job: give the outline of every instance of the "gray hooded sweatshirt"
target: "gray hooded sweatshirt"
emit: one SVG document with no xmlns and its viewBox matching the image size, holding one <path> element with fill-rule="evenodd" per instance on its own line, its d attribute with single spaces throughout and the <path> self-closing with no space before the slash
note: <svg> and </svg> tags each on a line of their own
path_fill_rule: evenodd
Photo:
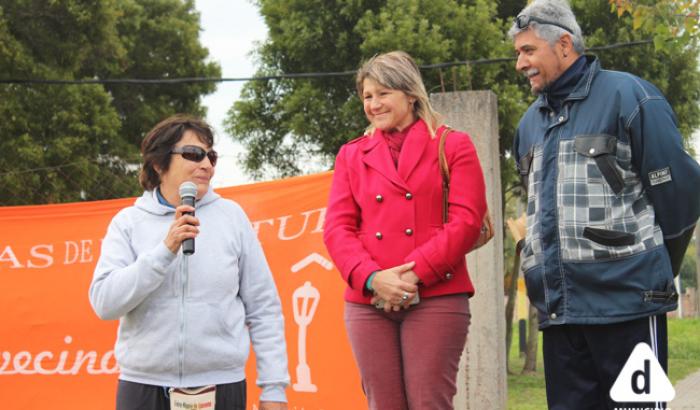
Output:
<svg viewBox="0 0 700 410">
<path fill-rule="evenodd" d="M 286 401 L 284 389 L 289 382 L 283 317 L 278 293 L 262 249 L 247 217 L 238 204 L 222 198 L 210 189 L 196 204 L 196 215 L 200 221 L 195 254 L 187 257 L 180 252 L 173 254 L 163 243 L 174 217 L 174 209 L 158 202 L 156 191 L 147 191 L 131 206 L 120 211 L 112 220 L 102 244 L 100 256 L 89 291 L 91 305 L 100 318 L 106 320 L 119 319 L 118 335 L 115 347 L 115 355 L 121 371 L 120 379 L 145 384 L 175 387 L 190 387 L 243 381 L 251 342 L 256 353 L 257 383 L 263 390 L 260 400 Z"/>
</svg>

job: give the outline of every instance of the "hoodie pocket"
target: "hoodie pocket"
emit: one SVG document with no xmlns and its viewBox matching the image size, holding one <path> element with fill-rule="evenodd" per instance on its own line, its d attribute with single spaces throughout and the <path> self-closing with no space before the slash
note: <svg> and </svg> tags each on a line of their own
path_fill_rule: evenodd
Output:
<svg viewBox="0 0 700 410">
<path fill-rule="evenodd" d="M 118 340 L 115 352 L 119 365 L 127 370 L 144 374 L 156 374 L 177 373 L 177 306 L 171 303 L 161 304 L 151 303 L 137 308 L 122 318 L 120 323 Z"/>
<path fill-rule="evenodd" d="M 221 301 L 199 301 L 188 303 L 186 313 L 185 372 L 198 373 L 222 369 L 241 368 L 245 366 L 250 346 L 248 330 L 245 324 L 245 312 L 241 300 L 231 298 Z"/>
</svg>

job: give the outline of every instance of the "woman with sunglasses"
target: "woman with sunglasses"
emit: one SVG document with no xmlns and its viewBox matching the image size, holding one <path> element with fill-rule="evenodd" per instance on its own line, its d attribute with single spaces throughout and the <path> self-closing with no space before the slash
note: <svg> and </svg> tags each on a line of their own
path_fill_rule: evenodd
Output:
<svg viewBox="0 0 700 410">
<path fill-rule="evenodd" d="M 115 355 L 121 371 L 117 390 L 116 409 L 168 410 L 179 398 L 176 389 L 203 390 L 197 398 L 202 404 L 215 400 L 215 409 L 246 409 L 245 368 L 251 341 L 256 353 L 258 378 L 256 383 L 262 388 L 259 409 L 287 409 L 285 387 L 289 383 L 283 321 L 279 297 L 261 247 L 246 215 L 237 204 L 216 194 L 210 186 L 217 160 L 211 127 L 201 120 L 178 114 L 162 121 L 147 134 L 141 145 L 143 159 L 140 180 L 145 192 L 133 205 L 120 211 L 113 219 L 108 229 L 90 288 L 90 301 L 98 316 L 105 320 L 120 319 Z M 195 183 L 196 206 L 180 205 L 180 186 L 186 182 Z M 197 242 L 195 254 L 185 255 L 180 250 L 183 240 L 195 238 Z"/>
<path fill-rule="evenodd" d="M 458 365 L 466 340 L 470 321 L 469 297 L 475 292 L 466 268 L 465 255 L 477 242 L 486 210 L 484 179 L 474 145 L 467 134 L 455 131 L 446 135 L 445 150 L 451 177 L 447 223 L 442 222 L 442 181 L 438 160 L 440 136 L 447 129 L 431 106 L 417 65 L 406 52 L 395 51 L 373 57 L 359 69 L 356 79 L 357 91 L 364 104 L 364 112 L 370 124 L 364 135 L 344 145 L 337 156 L 324 229 L 324 241 L 347 286 L 345 293 L 345 324 L 370 409 L 452 409 Z"/>
</svg>

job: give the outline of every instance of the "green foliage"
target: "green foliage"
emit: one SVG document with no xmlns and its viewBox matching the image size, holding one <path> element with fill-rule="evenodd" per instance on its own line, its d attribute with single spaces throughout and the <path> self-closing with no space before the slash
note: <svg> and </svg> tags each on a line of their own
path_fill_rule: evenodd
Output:
<svg viewBox="0 0 700 410">
<path fill-rule="evenodd" d="M 97 72 L 102 78 L 169 78 L 192 77 L 220 77 L 220 68 L 217 63 L 207 62 L 208 50 L 199 43 L 199 14 L 195 11 L 193 0 L 119 0 L 115 11 L 120 15 L 116 25 L 120 42 L 126 50 L 124 58 L 119 60 L 119 65 L 108 66 Z M 113 105 L 123 120 L 120 134 L 131 144 L 138 146 L 145 132 L 166 116 L 179 112 L 202 116 L 206 114 L 198 98 L 215 90 L 214 83 L 184 83 L 176 85 L 110 85 L 105 88 L 114 99 Z"/>
<path fill-rule="evenodd" d="M 700 3 L 694 0 L 609 0 L 610 10 L 616 13 L 618 17 L 628 16 L 632 17 L 632 26 L 635 31 L 639 31 L 652 36 L 654 47 L 658 50 L 672 53 L 686 47 L 687 43 L 696 40 L 700 34 Z"/>
<path fill-rule="evenodd" d="M 684 257 L 679 274 L 681 279 L 681 292 L 684 293 L 686 288 L 693 288 L 697 289 L 697 278 L 696 241 L 692 240 L 689 245 Z"/>
<path fill-rule="evenodd" d="M 178 112 L 205 114 L 198 98 L 214 89 L 212 84 L 200 83 L 174 86 L 74 85 L 0 85 L 0 117 L 4 120 L 0 132 L 0 184 L 2 188 L 1 205 L 17 205 L 103 199 L 134 195 L 140 191 L 136 176 L 139 144 L 143 134 L 165 116 Z M 199 19 L 191 1 L 175 0 L 108 0 L 96 2 L 76 1 L 7 0 L 0 3 L 0 72 L 5 79 L 70 79 L 220 76 L 219 66 L 205 61 L 209 52 L 198 43 Z"/>
<path fill-rule="evenodd" d="M 511 40 L 505 35 L 514 17 L 526 4 L 525 0 L 372 0 L 257 0 L 258 5 L 269 29 L 269 38 L 255 51 L 259 62 L 258 75 L 289 73 L 355 71 L 363 61 L 377 53 L 398 49 L 408 51 L 420 64 L 508 57 L 513 55 Z M 294 175 L 301 172 L 301 164 L 311 156 L 329 165 L 342 144 L 360 135 L 367 124 L 355 89 L 353 76 L 341 76 L 247 82 L 240 100 L 229 110 L 227 130 L 248 149 L 243 165 L 254 177 Z M 684 47 L 657 51 L 652 45 L 622 48 L 598 52 L 604 68 L 629 71 L 655 83 L 668 97 L 677 114 L 682 133 L 687 139 L 697 126 L 700 117 L 697 104 L 700 77 L 697 68 L 697 43 L 692 38 L 679 40 Z M 533 99 L 525 82 L 514 70 L 514 61 L 496 64 L 461 66 L 451 69 L 432 69 L 422 71 L 428 92 L 441 92 L 443 83 L 446 90 L 491 89 L 498 95 L 500 147 L 504 159 L 520 117 Z M 591 47 L 648 38 L 648 33 L 634 30 L 632 16 L 611 13 L 611 4 L 605 0 L 572 0 L 572 5 Z M 511 190 L 518 180 L 511 160 L 504 160 L 501 164 L 504 191 Z"/>
</svg>

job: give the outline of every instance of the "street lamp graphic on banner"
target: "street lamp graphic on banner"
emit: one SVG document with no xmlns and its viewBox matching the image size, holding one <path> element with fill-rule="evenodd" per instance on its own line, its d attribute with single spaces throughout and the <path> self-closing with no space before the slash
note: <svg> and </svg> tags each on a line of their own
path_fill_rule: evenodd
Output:
<svg viewBox="0 0 700 410">
<path fill-rule="evenodd" d="M 301 392 L 316 392 L 318 387 L 311 382 L 310 368 L 307 363 L 306 356 L 306 329 L 313 319 L 320 297 L 320 293 L 316 288 L 312 286 L 310 281 L 306 281 L 303 286 L 297 288 L 293 294 L 293 307 L 294 319 L 299 327 L 298 340 L 298 363 L 296 370 L 297 383 L 293 384 L 293 390 Z"/>
</svg>

